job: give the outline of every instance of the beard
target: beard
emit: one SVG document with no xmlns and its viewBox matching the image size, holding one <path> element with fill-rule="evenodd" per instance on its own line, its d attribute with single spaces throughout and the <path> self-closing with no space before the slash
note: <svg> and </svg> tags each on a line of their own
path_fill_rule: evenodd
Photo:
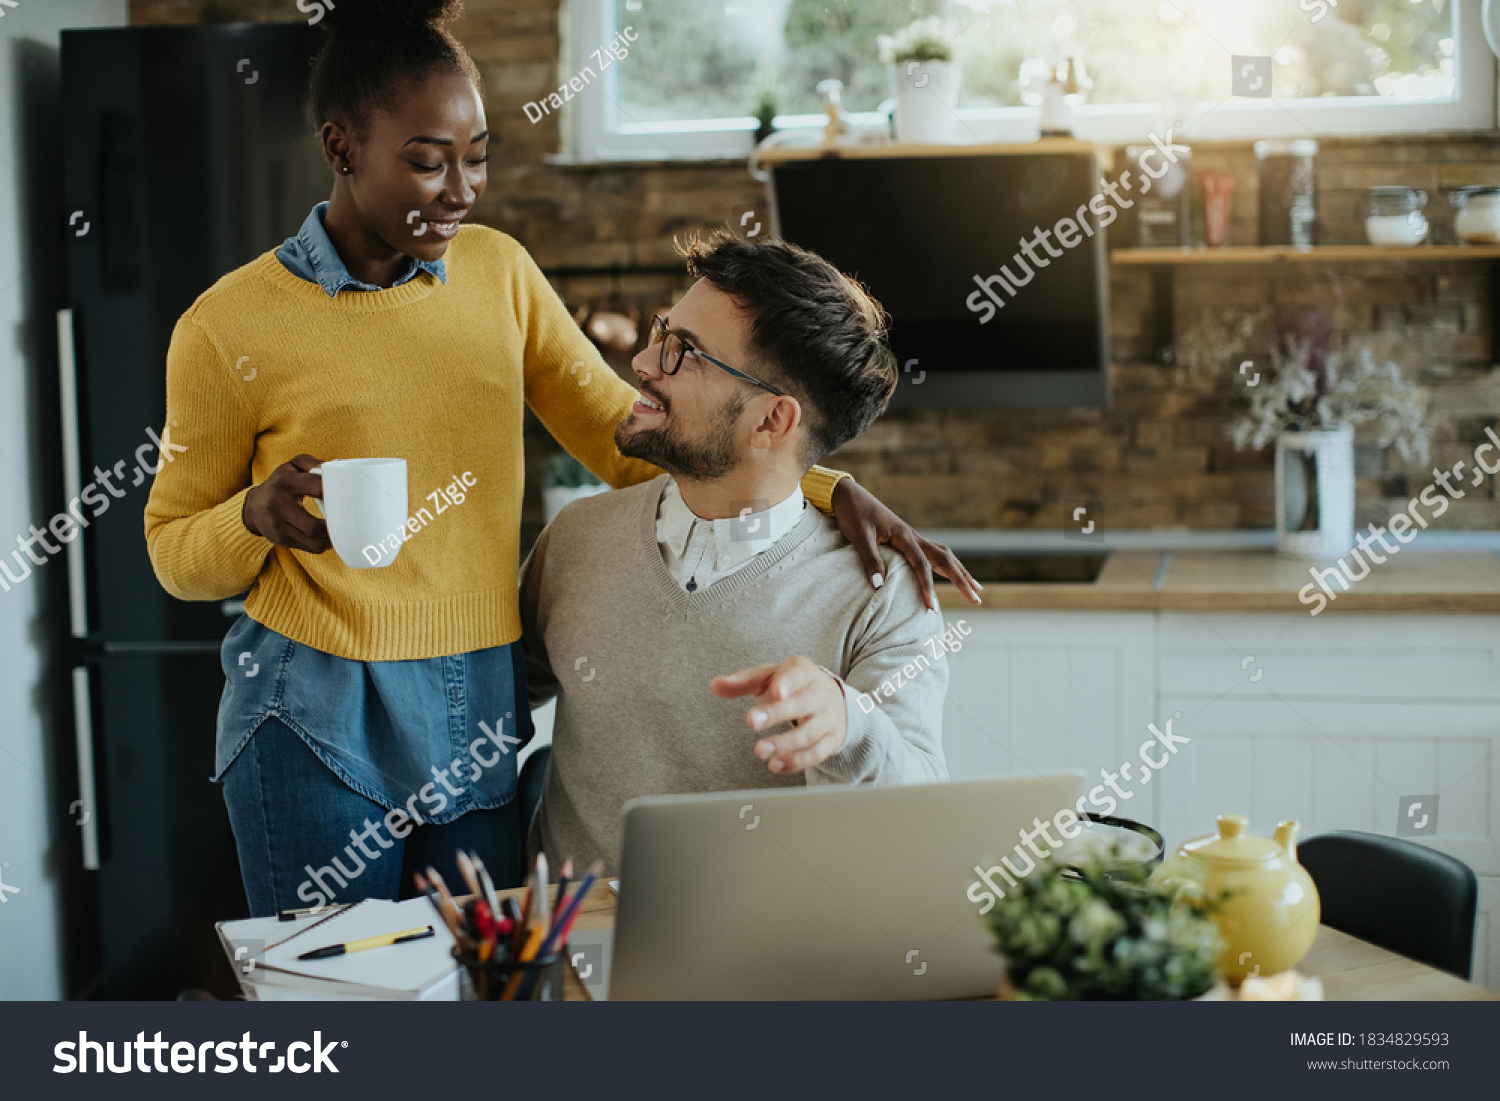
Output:
<svg viewBox="0 0 1500 1101">
<path fill-rule="evenodd" d="M 734 441 L 737 420 L 748 403 L 748 394 L 737 393 L 713 413 L 699 439 L 689 439 L 680 425 L 671 422 L 669 405 L 661 425 L 653 428 L 639 428 L 637 415 L 633 412 L 615 429 L 615 441 L 621 454 L 649 462 L 676 476 L 701 481 L 718 479 L 728 474 L 739 462 Z M 653 400 L 659 400 L 658 395 L 652 393 Z"/>
</svg>

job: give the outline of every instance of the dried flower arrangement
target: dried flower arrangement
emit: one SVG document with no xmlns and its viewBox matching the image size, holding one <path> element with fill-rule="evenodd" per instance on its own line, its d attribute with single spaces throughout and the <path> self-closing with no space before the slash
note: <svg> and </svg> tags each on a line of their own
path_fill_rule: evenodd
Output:
<svg viewBox="0 0 1500 1101">
<path fill-rule="evenodd" d="M 1393 362 L 1378 364 L 1368 348 L 1360 348 L 1349 363 L 1337 353 L 1315 354 L 1310 341 L 1287 341 L 1286 351 L 1272 350 L 1272 377 L 1250 390 L 1250 411 L 1229 428 L 1235 447 L 1263 448 L 1283 432 L 1321 430 L 1373 422 L 1379 431 L 1379 447 L 1394 447 L 1403 460 L 1426 463 L 1430 455 L 1430 437 L 1424 423 L 1426 399 L 1421 388 L 1405 379 L 1399 367 Z"/>
</svg>

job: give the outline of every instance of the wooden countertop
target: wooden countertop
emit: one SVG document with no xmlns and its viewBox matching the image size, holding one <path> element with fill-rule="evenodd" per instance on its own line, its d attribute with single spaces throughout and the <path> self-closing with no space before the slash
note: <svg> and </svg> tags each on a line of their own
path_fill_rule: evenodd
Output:
<svg viewBox="0 0 1500 1101">
<path fill-rule="evenodd" d="M 1297 968 L 1302 974 L 1322 979 L 1326 1001 L 1390 1000 L 1399 1001 L 1445 1000 L 1496 1000 L 1497 996 L 1485 988 L 1328 927 L 1321 926 L 1312 948 Z M 602 879 L 591 890 L 580 910 L 574 929 L 612 928 L 616 898 Z M 565 970 L 565 999 L 571 1001 L 592 1000 L 569 962 Z M 521 894 L 519 890 L 500 893 Z"/>
<path fill-rule="evenodd" d="M 1297 592 L 1313 581 L 1310 568 L 1326 568 L 1330 563 L 1278 557 L 1273 551 L 1118 551 L 1111 554 L 1097 580 L 1091 583 L 989 583 L 983 591 L 984 607 L 1002 609 L 1310 612 L 1317 605 L 1300 602 Z M 1327 582 L 1336 594 L 1321 614 L 1354 613 L 1500 614 L 1500 553 L 1484 550 L 1409 549 L 1389 556 L 1346 591 L 1331 576 Z M 938 584 L 939 606 L 948 610 L 974 609 L 951 584 Z"/>
</svg>

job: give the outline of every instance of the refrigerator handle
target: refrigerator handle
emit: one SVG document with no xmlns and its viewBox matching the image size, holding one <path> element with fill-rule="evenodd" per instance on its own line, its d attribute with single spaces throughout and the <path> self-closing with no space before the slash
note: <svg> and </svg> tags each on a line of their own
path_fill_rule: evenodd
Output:
<svg viewBox="0 0 1500 1101">
<path fill-rule="evenodd" d="M 86 870 L 95 871 L 100 869 L 98 803 L 96 793 L 93 722 L 90 672 L 87 667 L 76 667 L 72 670 L 79 797 L 78 809 L 83 813 L 78 822 L 82 830 L 83 863 Z"/>
<path fill-rule="evenodd" d="M 61 309 L 57 315 L 64 493 L 66 502 L 78 503 L 82 491 L 81 470 L 81 448 L 76 361 L 72 309 Z M 77 639 L 85 639 L 88 634 L 87 598 L 84 547 L 85 529 L 79 524 L 76 537 L 66 544 L 71 635 Z"/>
</svg>

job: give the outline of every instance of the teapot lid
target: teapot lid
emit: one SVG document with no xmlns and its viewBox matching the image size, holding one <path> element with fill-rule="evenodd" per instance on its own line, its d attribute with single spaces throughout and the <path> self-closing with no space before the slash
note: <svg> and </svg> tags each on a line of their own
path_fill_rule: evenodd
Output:
<svg viewBox="0 0 1500 1101">
<path fill-rule="evenodd" d="M 1218 834 L 1194 839 L 1182 844 L 1180 855 L 1197 857 L 1211 863 L 1222 863 L 1238 865 L 1256 865 L 1288 856 L 1298 828 L 1295 822 L 1282 822 L 1277 831 L 1278 839 L 1285 835 L 1288 845 L 1284 849 L 1282 841 L 1248 834 L 1249 818 L 1243 815 L 1222 815 L 1217 817 Z"/>
</svg>

